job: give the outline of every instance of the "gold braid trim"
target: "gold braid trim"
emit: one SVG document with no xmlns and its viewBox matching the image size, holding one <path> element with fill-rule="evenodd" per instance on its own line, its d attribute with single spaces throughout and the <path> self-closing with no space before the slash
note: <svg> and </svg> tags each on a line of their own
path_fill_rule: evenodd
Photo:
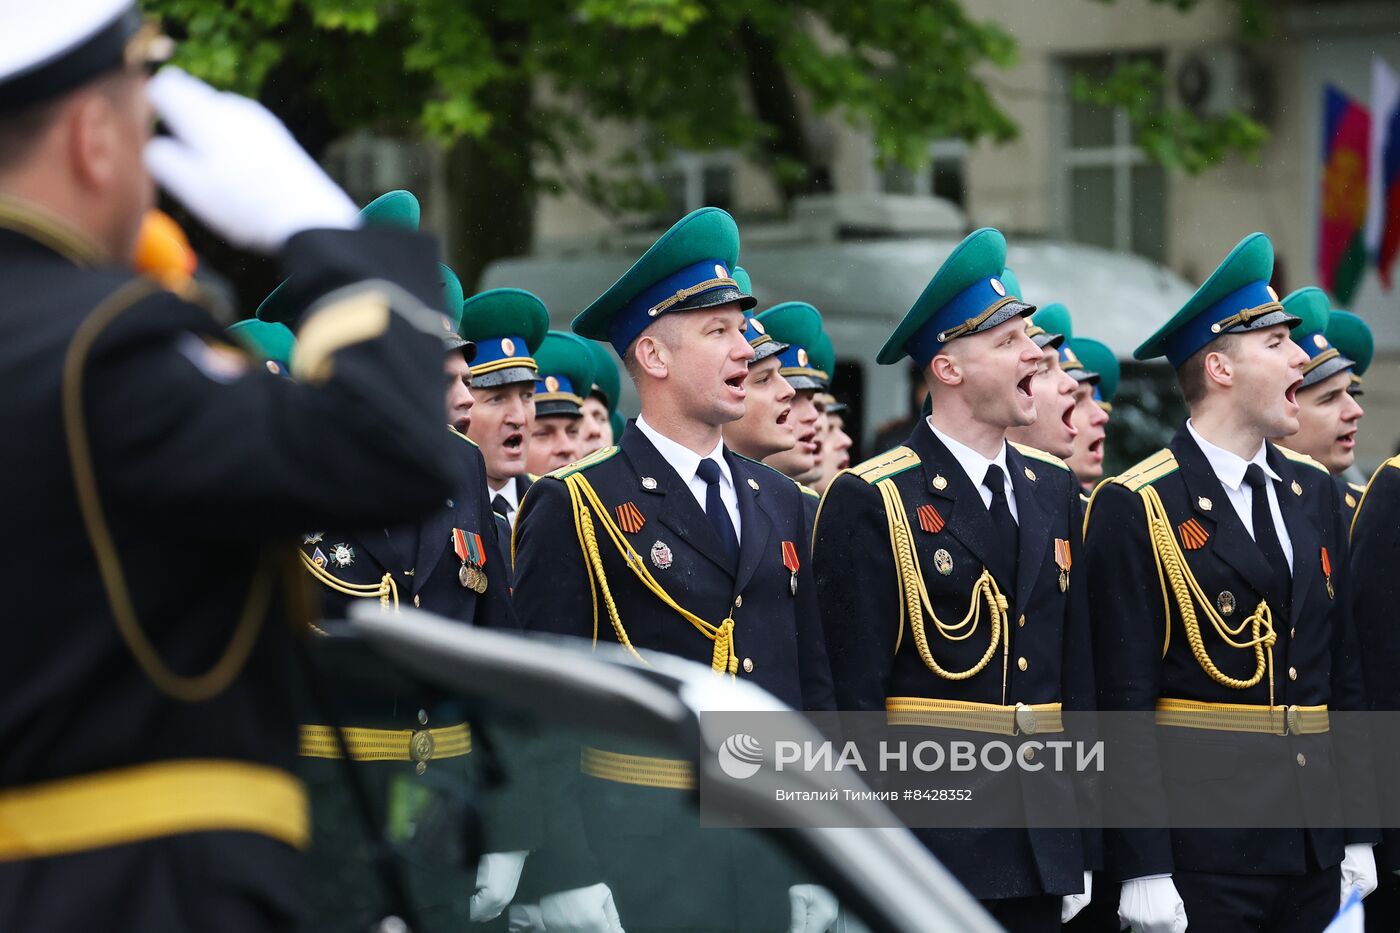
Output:
<svg viewBox="0 0 1400 933">
<path fill-rule="evenodd" d="M 900 598 L 900 613 L 896 652 L 901 644 L 904 625 L 907 616 L 919 655 L 927 667 L 938 676 L 951 681 L 968 680 L 985 669 L 1001 644 L 1005 655 L 1009 648 L 1008 602 L 986 567 L 974 585 L 967 613 L 959 623 L 950 625 L 941 621 L 934 612 L 913 541 L 906 509 L 893 480 L 887 479 L 875 484 L 881 492 L 886 512 L 892 553 L 897 573 Z M 933 622 L 939 634 L 949 641 L 962 641 L 972 636 L 978 628 L 984 605 L 991 615 L 991 632 L 988 647 L 979 661 L 969 669 L 959 672 L 946 671 L 935 660 L 929 647 L 924 621 L 925 612 Z"/>
<path fill-rule="evenodd" d="M 717 625 L 708 622 L 676 603 L 648 571 L 641 556 L 631 545 L 582 473 L 573 473 L 562 478 L 570 492 L 576 531 L 583 554 L 594 606 L 594 641 L 596 645 L 598 624 L 597 598 L 600 590 L 614 632 L 619 642 L 639 661 L 646 663 L 631 642 L 623 624 L 607 580 L 595 532 L 595 521 L 600 524 L 636 578 L 665 605 L 683 618 L 713 643 L 712 668 L 716 674 L 737 675 L 738 659 L 734 644 L 734 620 L 729 616 Z"/>
<path fill-rule="evenodd" d="M 1247 689 L 1259 684 L 1267 671 L 1269 679 L 1269 706 L 1274 706 L 1273 661 L 1272 648 L 1276 641 L 1271 608 L 1262 599 L 1253 613 L 1232 628 L 1222 620 L 1192 574 L 1176 541 L 1164 504 L 1154 487 L 1149 485 L 1137 490 L 1145 505 L 1149 539 L 1152 545 L 1163 602 L 1165 625 L 1163 657 L 1169 645 L 1171 626 L 1171 602 L 1174 597 L 1192 654 L 1205 673 L 1217 683 L 1233 689 Z M 1230 648 L 1254 650 L 1257 664 L 1254 674 L 1248 679 L 1233 678 L 1218 669 L 1205 648 L 1197 615 L 1197 604 L 1202 609 L 1216 633 Z M 1247 624 L 1250 628 L 1249 640 L 1237 640 Z"/>
<path fill-rule="evenodd" d="M 377 584 L 353 584 L 340 580 L 318 565 L 303 552 L 298 550 L 302 565 L 313 578 L 334 591 L 356 598 L 379 598 L 382 609 L 398 611 L 399 605 L 397 586 L 391 573 L 385 573 Z"/>
</svg>

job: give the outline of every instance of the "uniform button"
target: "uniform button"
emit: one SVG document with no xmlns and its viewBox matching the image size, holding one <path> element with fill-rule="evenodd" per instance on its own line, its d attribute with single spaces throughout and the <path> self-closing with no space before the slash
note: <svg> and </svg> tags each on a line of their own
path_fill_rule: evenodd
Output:
<svg viewBox="0 0 1400 933">
<path fill-rule="evenodd" d="M 1028 662 L 1026 658 L 1020 657 L 1017 662 L 1018 669 L 1024 672 L 1028 667 Z"/>
<path fill-rule="evenodd" d="M 1024 627 L 1026 623 L 1026 619 L 1024 615 L 1021 615 L 1018 619 L 1018 627 Z"/>
<path fill-rule="evenodd" d="M 742 595 L 740 595 L 735 597 L 735 608 L 741 608 L 743 603 Z"/>
<path fill-rule="evenodd" d="M 745 658 L 742 663 L 743 669 L 746 673 L 752 673 L 754 666 L 753 661 L 749 658 Z"/>
<path fill-rule="evenodd" d="M 426 725 L 428 721 L 428 715 L 426 709 L 420 709 L 417 714 L 418 720 L 420 724 Z"/>
<path fill-rule="evenodd" d="M 1302 753 L 1298 753 L 1296 757 L 1297 762 L 1300 767 L 1305 766 L 1307 762 L 1306 756 Z"/>
<path fill-rule="evenodd" d="M 1022 752 L 1022 756 L 1027 762 L 1034 761 L 1036 756 L 1034 747 L 1028 745 L 1023 748 Z"/>
<path fill-rule="evenodd" d="M 1295 667 L 1290 667 L 1288 672 L 1288 676 L 1291 681 L 1297 681 L 1297 671 Z"/>
<path fill-rule="evenodd" d="M 446 499 L 446 507 L 450 509 L 455 507 L 455 502 L 451 499 Z"/>
<path fill-rule="evenodd" d="M 1296 627 L 1292 627 L 1294 628 L 1290 628 L 1290 639 L 1296 639 Z"/>
<path fill-rule="evenodd" d="M 416 608 L 421 606 L 421 600 L 419 595 L 415 594 L 413 598 L 413 602 Z"/>
</svg>

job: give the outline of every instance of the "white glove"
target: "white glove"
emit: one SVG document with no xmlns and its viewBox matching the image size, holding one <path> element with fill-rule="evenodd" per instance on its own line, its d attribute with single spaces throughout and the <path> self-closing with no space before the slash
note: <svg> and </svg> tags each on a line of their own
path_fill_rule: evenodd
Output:
<svg viewBox="0 0 1400 933">
<path fill-rule="evenodd" d="M 1067 895 L 1062 898 L 1061 923 L 1065 924 L 1069 922 L 1090 902 L 1092 895 L 1092 872 L 1085 870 L 1084 875 L 1084 885 L 1082 893 Z"/>
<path fill-rule="evenodd" d="M 835 921 L 839 912 L 839 905 L 833 894 L 823 886 L 812 884 L 796 884 L 789 888 L 790 909 L 791 907 L 789 933 L 825 933 Z"/>
<path fill-rule="evenodd" d="M 1133 933 L 1183 933 L 1187 928 L 1187 919 L 1184 904 L 1170 876 L 1162 876 L 1134 879 L 1122 884 L 1118 914 L 1120 927 L 1131 927 Z"/>
<path fill-rule="evenodd" d="M 541 910 L 538 905 L 518 905 L 512 904 L 508 912 L 508 933 L 545 933 L 545 929 Z"/>
<path fill-rule="evenodd" d="M 1371 844 L 1367 843 L 1347 844 L 1341 866 L 1341 900 L 1344 904 L 1351 890 L 1355 888 L 1363 899 L 1376 890 L 1378 883 L 1378 873 Z"/>
<path fill-rule="evenodd" d="M 512 851 L 508 852 L 483 854 L 479 862 L 475 883 L 475 891 L 470 899 L 470 921 L 475 922 L 485 922 L 497 918 L 513 900 L 526 859 L 529 851 Z"/>
<path fill-rule="evenodd" d="M 165 67 L 146 86 L 149 100 L 173 136 L 151 138 L 144 152 L 145 165 L 158 184 L 182 203 L 203 222 L 236 246 L 272 253 L 298 232 L 319 228 L 352 229 L 359 223 L 355 204 L 298 144 L 278 118 L 254 100 L 215 89 L 175 67 Z"/>
<path fill-rule="evenodd" d="M 539 905 L 546 933 L 624 933 L 611 892 L 606 884 L 599 883 L 588 887 L 572 889 L 552 894 L 542 898 Z"/>
</svg>

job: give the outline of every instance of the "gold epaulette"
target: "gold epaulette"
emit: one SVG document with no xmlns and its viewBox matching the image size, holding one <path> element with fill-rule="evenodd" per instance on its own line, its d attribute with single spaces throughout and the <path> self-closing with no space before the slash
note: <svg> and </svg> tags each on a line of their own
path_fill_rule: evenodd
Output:
<svg viewBox="0 0 1400 933">
<path fill-rule="evenodd" d="M 1360 516 L 1371 486 L 1375 483 L 1378 476 L 1387 468 L 1400 469 L 1400 455 L 1396 455 L 1381 463 L 1372 475 L 1367 485 L 1362 492 L 1362 496 L 1353 513 L 1351 526 L 1349 530 L 1349 536 L 1354 530 L 1356 522 Z"/>
<path fill-rule="evenodd" d="M 1316 460 L 1304 454 L 1292 450 L 1281 445 L 1275 444 L 1274 447 L 1286 458 L 1294 462 L 1310 466 L 1325 474 L 1330 474 L 1326 467 Z"/>
<path fill-rule="evenodd" d="M 1054 465 L 1068 472 L 1070 469 L 1066 461 L 1042 450 L 1010 441 L 1012 447 L 1024 456 Z"/>
<path fill-rule="evenodd" d="M 562 479 L 573 474 L 587 469 L 597 464 L 605 461 L 616 455 L 621 449 L 617 446 L 609 446 L 598 450 L 576 462 L 563 466 L 545 475 L 551 478 Z"/>
<path fill-rule="evenodd" d="M 911 448 L 900 446 L 863 462 L 849 471 L 866 482 L 872 485 L 918 466 L 921 462 L 919 456 Z"/>
<path fill-rule="evenodd" d="M 796 483 L 801 493 L 806 496 L 819 499 L 821 498 L 821 494 L 807 486 L 800 483 Z"/>
<path fill-rule="evenodd" d="M 1178 470 L 1179 465 L 1170 449 L 1164 448 L 1135 465 L 1123 473 L 1106 481 L 1125 486 L 1135 492 Z"/>
<path fill-rule="evenodd" d="M 453 427 L 449 425 L 448 429 L 451 434 L 474 447 L 479 448 L 479 445 L 467 436 L 458 431 Z"/>
</svg>

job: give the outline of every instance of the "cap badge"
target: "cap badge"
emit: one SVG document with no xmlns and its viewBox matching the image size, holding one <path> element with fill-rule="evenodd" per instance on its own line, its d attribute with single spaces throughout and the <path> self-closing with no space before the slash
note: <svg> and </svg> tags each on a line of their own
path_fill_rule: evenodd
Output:
<svg viewBox="0 0 1400 933">
<path fill-rule="evenodd" d="M 1005 297 L 1007 293 L 1006 289 L 1002 282 L 994 277 L 989 280 L 989 283 L 995 292 L 1000 296 Z"/>
<path fill-rule="evenodd" d="M 501 349 L 504 356 L 514 356 L 516 348 L 513 340 L 509 338 L 503 338 L 501 341 Z"/>
<path fill-rule="evenodd" d="M 547 391 L 552 393 L 558 391 L 559 387 L 559 380 L 553 376 L 548 376 L 545 380 L 545 386 Z"/>
</svg>

